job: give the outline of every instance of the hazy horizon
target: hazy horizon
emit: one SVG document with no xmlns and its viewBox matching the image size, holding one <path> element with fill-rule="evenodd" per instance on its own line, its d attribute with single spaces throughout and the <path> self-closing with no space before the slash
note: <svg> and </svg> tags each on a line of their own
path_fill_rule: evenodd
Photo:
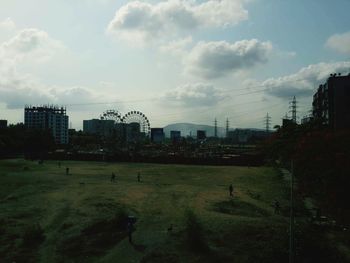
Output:
<svg viewBox="0 0 350 263">
<path fill-rule="evenodd" d="M 272 118 L 272 126 L 280 124 L 283 116 L 288 112 L 289 101 L 295 95 L 299 103 L 299 118 L 307 115 L 311 109 L 312 95 L 331 73 L 350 74 L 350 31 L 348 13 L 350 2 L 345 0 L 329 1 L 198 0 L 132 1 L 90 0 L 68 1 L 40 0 L 24 1 L 14 0 L 2 0 L 0 6 L 0 119 L 6 119 L 11 123 L 23 122 L 24 104 L 46 104 L 65 105 L 73 128 L 82 130 L 83 119 L 98 118 L 105 110 L 114 109 L 124 114 L 133 110 L 141 111 L 149 118 L 152 127 L 162 127 L 174 123 L 195 123 L 213 126 L 214 117 L 218 119 L 218 126 L 224 127 L 228 117 L 232 128 L 264 128 L 263 121 L 267 111 Z"/>
</svg>

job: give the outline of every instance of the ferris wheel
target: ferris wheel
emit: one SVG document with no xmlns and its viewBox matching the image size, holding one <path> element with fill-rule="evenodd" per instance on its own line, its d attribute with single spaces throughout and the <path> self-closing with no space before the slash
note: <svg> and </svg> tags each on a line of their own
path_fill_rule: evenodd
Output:
<svg viewBox="0 0 350 263">
<path fill-rule="evenodd" d="M 131 111 L 127 113 L 121 118 L 122 122 L 127 124 L 134 123 L 138 123 L 140 126 L 140 132 L 146 133 L 144 134 L 148 136 L 149 136 L 151 128 L 150 127 L 150 123 L 148 119 L 142 112 L 138 111 Z"/>
<path fill-rule="evenodd" d="M 122 122 L 122 118 L 120 113 L 118 111 L 114 110 L 108 110 L 104 112 L 100 115 L 100 119 L 103 120 L 112 120 L 116 123 L 120 123 Z"/>
</svg>

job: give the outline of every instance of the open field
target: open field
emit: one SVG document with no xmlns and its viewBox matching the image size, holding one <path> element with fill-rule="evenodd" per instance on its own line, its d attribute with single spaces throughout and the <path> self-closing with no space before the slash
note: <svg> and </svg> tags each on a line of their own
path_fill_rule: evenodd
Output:
<svg viewBox="0 0 350 263">
<path fill-rule="evenodd" d="M 59 167 L 57 162 L 46 162 L 40 166 L 37 162 L 18 160 L 2 160 L 0 164 L 0 262 L 169 262 L 287 262 L 288 240 L 287 194 L 281 174 L 272 168 L 225 167 L 114 163 L 76 162 L 65 162 Z M 138 218 L 133 236 L 134 244 L 129 244 L 125 223 L 126 215 L 132 215 Z M 273 203 L 276 198 L 280 201 L 282 208 L 282 215 L 274 215 Z M 234 186 L 235 197 L 231 200 L 227 189 L 231 182 Z M 117 175 L 114 183 L 109 180 L 113 171 Z M 137 171 L 141 171 L 141 182 L 137 181 Z M 70 167 L 70 175 L 65 174 L 65 167 Z M 173 231 L 166 230 L 173 224 Z"/>
</svg>

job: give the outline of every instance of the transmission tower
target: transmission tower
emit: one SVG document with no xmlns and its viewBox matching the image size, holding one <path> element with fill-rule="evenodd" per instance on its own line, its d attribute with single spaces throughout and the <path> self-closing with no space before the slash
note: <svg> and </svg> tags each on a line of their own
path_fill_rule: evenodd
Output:
<svg viewBox="0 0 350 263">
<path fill-rule="evenodd" d="M 227 117 L 226 122 L 226 136 L 228 139 L 229 127 L 229 120 Z"/>
<path fill-rule="evenodd" d="M 214 137 L 217 138 L 217 120 L 215 117 L 214 124 Z"/>
<path fill-rule="evenodd" d="M 295 123 L 297 123 L 297 101 L 295 95 L 292 100 L 291 102 L 290 100 L 290 107 L 289 105 L 290 111 L 292 114 L 292 121 Z"/>
<path fill-rule="evenodd" d="M 264 120 L 265 124 L 266 132 L 268 133 L 270 131 L 271 119 L 271 118 L 268 113 L 267 114 Z"/>
</svg>

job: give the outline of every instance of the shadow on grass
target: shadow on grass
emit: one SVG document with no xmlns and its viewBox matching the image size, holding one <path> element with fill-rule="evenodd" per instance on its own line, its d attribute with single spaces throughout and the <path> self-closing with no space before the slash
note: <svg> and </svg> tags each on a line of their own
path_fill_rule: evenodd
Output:
<svg viewBox="0 0 350 263">
<path fill-rule="evenodd" d="M 146 246 L 141 244 L 137 244 L 133 243 L 132 245 L 135 250 L 142 253 L 146 250 Z"/>
<path fill-rule="evenodd" d="M 25 227 L 23 231 L 22 237 L 22 241 L 18 247 L 13 247 L 13 254 L 7 254 L 9 261 L 7 262 L 15 262 L 19 263 L 24 262 L 28 263 L 37 262 L 38 256 L 38 251 L 39 247 L 45 239 L 44 231 L 39 224 L 33 224 Z"/>
<path fill-rule="evenodd" d="M 100 219 L 91 223 L 80 231 L 80 233 L 65 237 L 60 243 L 57 248 L 57 251 L 63 258 L 71 260 L 75 262 L 84 262 L 84 257 L 93 257 L 103 255 L 106 251 L 114 246 L 127 236 L 126 226 L 127 222 L 127 214 L 125 210 L 121 209 L 111 218 Z"/>
<path fill-rule="evenodd" d="M 262 217 L 272 215 L 267 211 L 253 204 L 239 200 L 240 199 L 232 199 L 234 200 L 222 201 L 214 204 L 213 209 L 213 210 L 217 212 L 226 214 L 242 216 L 257 217 Z"/>
<path fill-rule="evenodd" d="M 165 263 L 163 262 L 170 263 L 176 263 L 181 261 L 179 261 L 179 257 L 177 254 L 168 252 L 160 251 L 152 251 L 152 252 L 148 254 L 141 259 L 140 263 Z"/>
<path fill-rule="evenodd" d="M 195 213 L 191 210 L 187 210 L 185 213 L 185 219 L 186 229 L 187 239 L 188 245 L 191 250 L 195 252 L 209 252 L 209 247 L 206 240 L 203 227 Z"/>
</svg>

